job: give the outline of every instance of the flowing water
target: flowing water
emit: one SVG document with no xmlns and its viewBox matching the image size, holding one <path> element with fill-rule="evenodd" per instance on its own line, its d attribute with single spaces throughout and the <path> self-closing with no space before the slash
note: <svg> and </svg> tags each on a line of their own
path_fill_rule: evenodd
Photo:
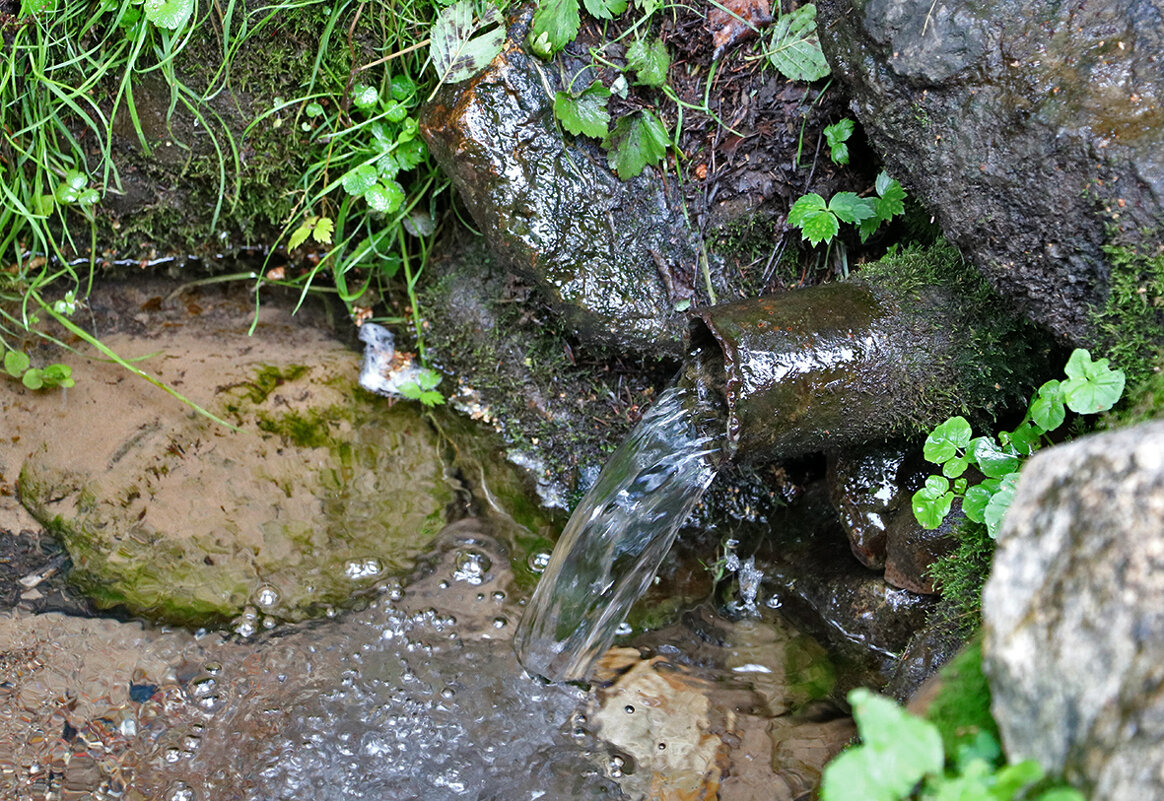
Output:
<svg viewBox="0 0 1164 801">
<path fill-rule="evenodd" d="M 628 611 L 649 584 L 688 515 L 718 471 L 722 424 L 717 393 L 702 382 L 686 377 L 663 393 L 608 461 L 598 479 L 572 515 L 524 615 L 514 641 L 524 668 L 551 681 L 584 680 L 596 659 L 609 647 Z"/>
</svg>

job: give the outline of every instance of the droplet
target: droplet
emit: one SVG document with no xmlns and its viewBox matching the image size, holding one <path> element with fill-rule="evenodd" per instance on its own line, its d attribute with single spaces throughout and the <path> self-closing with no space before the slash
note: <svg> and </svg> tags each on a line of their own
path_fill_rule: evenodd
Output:
<svg viewBox="0 0 1164 801">
<path fill-rule="evenodd" d="M 548 565 L 551 557 L 551 553 L 547 551 L 541 551 L 530 555 L 528 561 L 528 565 L 531 570 L 536 573 L 540 573 L 544 572 Z"/>
<path fill-rule="evenodd" d="M 505 600 L 506 596 L 505 592 L 498 590 L 492 593 L 492 599 L 495 601 L 500 602 Z"/>
<path fill-rule="evenodd" d="M 488 556 L 478 551 L 472 550 L 462 550 L 457 553 L 453 575 L 454 580 L 466 582 L 473 585 L 479 585 L 485 581 L 492 563 Z"/>
<path fill-rule="evenodd" d="M 277 590 L 273 587 L 269 585 L 263 585 L 256 591 L 255 600 L 260 607 L 269 608 L 274 606 L 279 601 L 280 596 Z"/>
<path fill-rule="evenodd" d="M 499 616 L 493 619 L 492 624 L 495 629 L 502 629 L 506 627 L 508 623 L 507 618 Z"/>
<path fill-rule="evenodd" d="M 633 714 L 635 711 L 635 707 L 629 704 L 624 707 L 624 712 L 628 714 Z"/>
</svg>

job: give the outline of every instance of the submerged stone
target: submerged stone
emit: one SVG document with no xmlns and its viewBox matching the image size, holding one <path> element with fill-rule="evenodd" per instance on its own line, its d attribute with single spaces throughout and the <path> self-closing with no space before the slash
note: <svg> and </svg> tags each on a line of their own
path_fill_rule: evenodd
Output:
<svg viewBox="0 0 1164 801">
<path fill-rule="evenodd" d="M 1151 254 L 1164 244 L 1164 85 L 1164 17 L 1156 0 L 1120 0 L 1080 5 L 1047 0 L 966 0 L 936 4 L 928 0 L 822 0 L 818 5 L 821 44 L 835 71 L 854 97 L 853 108 L 891 173 L 934 211 L 946 235 L 969 256 L 1000 293 L 1015 302 L 1026 315 L 1065 339 L 1083 343 L 1094 335 L 1092 314 L 1108 299 L 1113 261 L 1103 247 L 1111 237 Z"/>
<path fill-rule="evenodd" d="M 566 322 L 588 341 L 646 352 L 677 349 L 682 336 L 682 318 L 675 305 L 694 296 L 691 281 L 698 252 L 679 203 L 651 169 L 625 183 L 609 170 L 600 150 L 564 140 L 553 115 L 554 91 L 562 88 L 556 69 L 545 67 L 513 43 L 482 73 L 469 81 L 443 88 L 422 114 L 420 130 L 438 163 L 452 181 L 497 259 L 538 288 Z"/>
<path fill-rule="evenodd" d="M 77 384 L 54 426 L 52 413 L 45 416 L 43 434 L 25 425 L 20 442 L 19 496 L 29 511 L 64 543 L 72 562 L 71 580 L 101 608 L 119 606 L 156 620 L 201 625 L 228 621 L 247 609 L 270 620 L 295 620 L 327 612 L 391 573 L 407 569 L 444 522 L 446 508 L 454 499 L 454 486 L 446 477 L 446 442 L 414 404 L 389 404 L 354 387 L 359 356 L 320 330 L 289 323 L 285 312 L 269 304 L 254 339 L 246 335 L 250 321 L 245 298 L 226 301 L 209 294 L 200 298 L 202 316 L 177 315 L 168 323 L 158 314 L 156 335 L 137 338 L 111 334 L 106 342 L 125 355 L 162 350 L 167 356 L 142 364 L 240 427 L 234 432 L 210 422 L 114 365 L 90 361 L 73 364 Z M 102 422 L 77 426 L 79 418 Z"/>
</svg>

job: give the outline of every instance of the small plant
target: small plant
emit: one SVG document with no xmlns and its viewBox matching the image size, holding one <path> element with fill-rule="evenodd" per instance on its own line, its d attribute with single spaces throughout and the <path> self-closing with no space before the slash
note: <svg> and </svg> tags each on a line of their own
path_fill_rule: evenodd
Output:
<svg viewBox="0 0 1164 801">
<path fill-rule="evenodd" d="M 836 194 L 826 203 L 823 197 L 815 193 L 806 194 L 793 203 L 787 218 L 788 225 L 801 229 L 803 239 L 815 246 L 822 242 L 830 243 L 840 233 L 840 222 L 850 223 L 858 226 L 862 243 L 883 223 L 904 212 L 905 192 L 897 181 L 883 172 L 877 176 L 875 183 L 876 197 L 861 197 L 853 192 L 841 192 Z"/>
<path fill-rule="evenodd" d="M 953 756 L 944 752 L 942 736 L 934 723 L 912 715 L 893 701 L 859 687 L 848 695 L 862 743 L 841 753 L 825 767 L 820 798 L 824 801 L 902 801 L 907 798 L 925 801 L 1010 801 L 1017 798 L 1029 798 L 1033 801 L 1086 801 L 1077 790 L 1064 786 L 1039 790 L 1036 786 L 1046 778 L 1041 766 L 1029 760 L 1007 765 L 996 738 L 981 730 L 975 738 L 961 745 Z"/>
<path fill-rule="evenodd" d="M 1094 414 L 1109 410 L 1121 397 L 1126 382 L 1123 371 L 1110 369 L 1107 358 L 1093 361 L 1088 350 L 1075 349 L 1065 366 L 1066 380 L 1045 382 L 1035 393 L 1021 422 L 1014 430 L 1000 432 L 997 438 L 988 436 L 972 437 L 972 427 L 963 416 L 952 417 L 939 425 L 927 436 L 922 453 L 928 461 L 941 466 L 943 474 L 929 476 L 924 487 L 913 494 L 912 507 L 915 518 L 926 529 L 936 529 L 950 512 L 955 498 L 961 498 L 963 513 L 973 522 L 985 524 L 991 537 L 995 538 L 1002 520 L 1013 499 L 1022 462 L 1043 444 L 1050 443 L 1046 435 L 1062 426 L 1068 409 L 1078 414 Z M 971 487 L 963 474 L 974 465 L 986 479 Z"/>
<path fill-rule="evenodd" d="M 29 356 L 21 351 L 9 350 L 4 355 L 3 363 L 5 371 L 12 377 L 20 379 L 24 386 L 32 390 L 37 390 L 58 387 L 66 388 L 74 386 L 71 370 L 69 366 L 57 363 L 48 365 L 43 368 L 32 368 Z"/>
<path fill-rule="evenodd" d="M 443 377 L 436 371 L 430 368 L 422 368 L 417 375 L 415 381 L 402 384 L 399 388 L 400 394 L 407 398 L 419 401 L 423 405 L 431 408 L 445 403 L 445 398 L 436 389 Z"/>
<path fill-rule="evenodd" d="M 825 127 L 823 132 L 826 142 L 830 148 L 830 158 L 835 164 L 844 165 L 849 163 L 850 157 L 847 143 L 854 131 L 855 124 L 852 119 L 846 118 Z"/>
<path fill-rule="evenodd" d="M 765 54 L 774 68 L 790 81 L 814 81 L 827 77 L 831 71 L 817 38 L 816 19 L 816 6 L 811 3 L 807 3 L 788 13 L 781 14 L 772 28 Z"/>
</svg>

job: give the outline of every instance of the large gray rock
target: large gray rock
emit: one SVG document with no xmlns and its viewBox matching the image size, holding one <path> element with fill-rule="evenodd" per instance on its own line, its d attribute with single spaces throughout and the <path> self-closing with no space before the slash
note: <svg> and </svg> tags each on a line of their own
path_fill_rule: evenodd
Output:
<svg viewBox="0 0 1164 801">
<path fill-rule="evenodd" d="M 891 173 L 934 210 L 944 230 L 1003 294 L 1016 301 L 1027 315 L 1068 340 L 1081 341 L 1090 337 L 1092 308 L 1104 306 L 1113 264 L 1102 246 L 1113 239 L 1152 254 L 1164 235 L 1164 118 L 1160 105 L 1164 92 L 1164 15 L 1157 0 L 1113 0 L 1101 3 L 1060 3 L 1054 0 L 824 0 L 818 3 L 821 41 L 829 60 L 854 97 L 854 109 Z"/>
<path fill-rule="evenodd" d="M 984 593 L 986 643 L 984 668 L 992 682 L 993 711 L 1012 759 L 1033 758 L 1085 790 L 1092 801 L 1164 798 L 1164 422 L 1154 422 L 1131 429 L 1095 436 L 1039 454 L 1025 467 L 1013 505 L 1000 532 L 993 571 Z"/>
<path fill-rule="evenodd" d="M 677 302 L 693 297 L 692 277 L 698 251 L 679 202 L 651 169 L 626 184 L 607 168 L 603 155 L 595 148 L 565 141 L 555 123 L 552 90 L 561 88 L 555 67 L 545 68 L 514 43 L 473 80 L 443 88 L 420 116 L 421 132 L 439 165 L 448 174 L 498 260 L 540 289 L 548 301 L 573 329 L 592 342 L 652 352 L 660 347 L 677 353 L 683 330 L 683 316 L 674 309 Z"/>
</svg>

